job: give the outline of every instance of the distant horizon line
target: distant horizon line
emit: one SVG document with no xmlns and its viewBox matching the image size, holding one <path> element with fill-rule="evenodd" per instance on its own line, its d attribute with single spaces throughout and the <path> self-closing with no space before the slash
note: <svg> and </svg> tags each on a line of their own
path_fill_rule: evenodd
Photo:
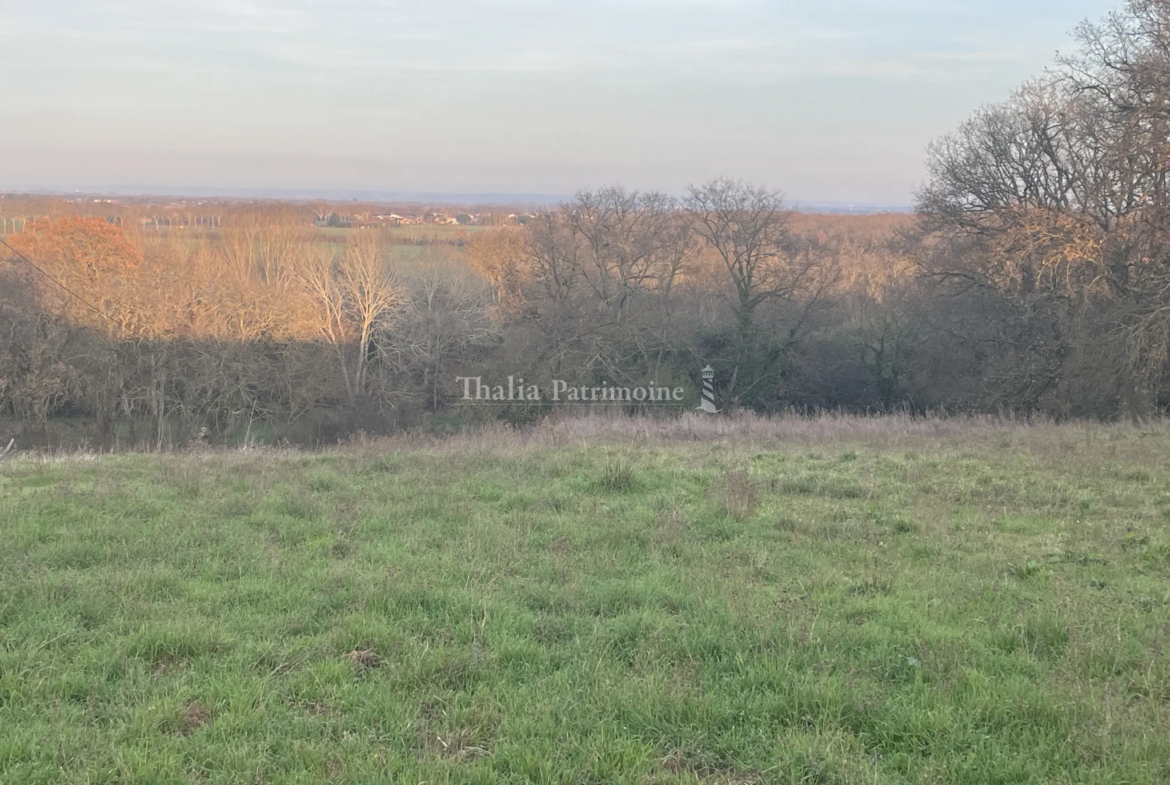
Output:
<svg viewBox="0 0 1170 785">
<path fill-rule="evenodd" d="M 388 190 L 328 188 L 273 188 L 178 186 L 170 187 L 125 185 L 121 186 L 99 186 L 74 189 L 62 188 L 0 188 L 0 194 L 11 196 L 28 196 L 153 198 L 168 197 L 179 198 L 270 199 L 286 201 L 317 201 L 465 205 L 529 205 L 552 206 L 572 199 L 574 194 L 558 194 L 527 192 L 394 191 Z M 886 213 L 910 213 L 915 210 L 911 204 L 878 202 L 862 200 L 824 200 L 790 199 L 785 197 L 785 205 L 796 211 L 833 212 L 863 214 Z"/>
</svg>

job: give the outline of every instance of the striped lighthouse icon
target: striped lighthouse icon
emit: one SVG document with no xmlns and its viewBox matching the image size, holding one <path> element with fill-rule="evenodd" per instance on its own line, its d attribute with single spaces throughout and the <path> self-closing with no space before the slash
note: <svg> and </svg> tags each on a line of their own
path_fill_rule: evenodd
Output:
<svg viewBox="0 0 1170 785">
<path fill-rule="evenodd" d="M 715 397 L 713 380 L 715 375 L 714 369 L 709 365 L 701 371 L 703 381 L 702 396 L 700 410 L 707 413 L 718 413 L 715 403 Z"/>
</svg>

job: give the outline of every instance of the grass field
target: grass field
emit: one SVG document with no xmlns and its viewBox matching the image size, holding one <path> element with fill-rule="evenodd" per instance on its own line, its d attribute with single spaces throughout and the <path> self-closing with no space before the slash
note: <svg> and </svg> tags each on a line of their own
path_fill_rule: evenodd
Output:
<svg viewBox="0 0 1170 785">
<path fill-rule="evenodd" d="M 394 242 L 410 244 L 446 243 L 487 230 L 490 227 L 426 224 L 421 225 L 395 226 L 382 227 L 379 231 L 384 232 L 386 236 Z M 343 242 L 356 230 L 347 228 L 319 227 L 318 231 L 332 241 Z"/>
<path fill-rule="evenodd" d="M 555 425 L 533 432 L 363 444 L 326 454 L 252 452 L 19 459 L 0 464 L 0 783 L 823 783 L 1168 783 L 1170 772 L 1170 426 L 1041 426 L 893 419 L 665 426 Z"/>
</svg>

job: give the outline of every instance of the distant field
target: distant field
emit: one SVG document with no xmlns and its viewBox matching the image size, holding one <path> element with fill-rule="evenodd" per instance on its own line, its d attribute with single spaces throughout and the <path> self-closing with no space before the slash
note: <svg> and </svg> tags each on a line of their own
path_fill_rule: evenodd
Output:
<svg viewBox="0 0 1170 785">
<path fill-rule="evenodd" d="M 717 426 L 555 425 L 527 437 L 506 433 L 434 441 L 373 443 L 326 454 L 247 452 L 8 461 L 0 466 L 0 782 L 9 783 L 903 783 L 1167 783 L 1170 775 L 1170 426 L 1028 426 L 891 419 Z"/>
<path fill-rule="evenodd" d="M 392 268 L 401 271 L 453 265 L 459 269 L 466 269 L 466 252 L 464 248 L 450 244 L 461 235 L 469 236 L 485 227 L 432 226 L 405 226 L 385 229 L 390 242 L 384 247 L 384 254 Z M 346 239 L 353 230 L 334 228 L 321 228 L 320 231 L 334 250 L 340 252 L 344 247 Z"/>
<path fill-rule="evenodd" d="M 405 243 L 425 243 L 448 242 L 458 240 L 461 235 L 471 235 L 483 231 L 488 227 L 478 226 L 431 225 L 408 225 L 410 226 L 390 227 L 382 229 L 392 240 Z M 351 233 L 354 229 L 342 228 L 323 227 L 317 230 L 331 238 L 340 241 Z"/>
</svg>

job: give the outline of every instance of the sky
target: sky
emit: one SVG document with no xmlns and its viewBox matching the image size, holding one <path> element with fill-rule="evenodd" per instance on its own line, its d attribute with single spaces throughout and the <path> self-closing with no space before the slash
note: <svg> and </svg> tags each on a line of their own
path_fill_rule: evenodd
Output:
<svg viewBox="0 0 1170 785">
<path fill-rule="evenodd" d="M 996 101 L 1074 46 L 1069 33 L 1085 18 L 1099 19 L 1121 0 L 365 0 L 36 0 L 0 0 L 0 190 L 99 190 L 107 187 L 365 190 L 410 192 L 563 194 L 612 184 L 682 194 L 689 184 L 724 175 L 779 189 L 793 200 L 907 205 L 925 177 L 925 148 L 984 103 Z"/>
</svg>

